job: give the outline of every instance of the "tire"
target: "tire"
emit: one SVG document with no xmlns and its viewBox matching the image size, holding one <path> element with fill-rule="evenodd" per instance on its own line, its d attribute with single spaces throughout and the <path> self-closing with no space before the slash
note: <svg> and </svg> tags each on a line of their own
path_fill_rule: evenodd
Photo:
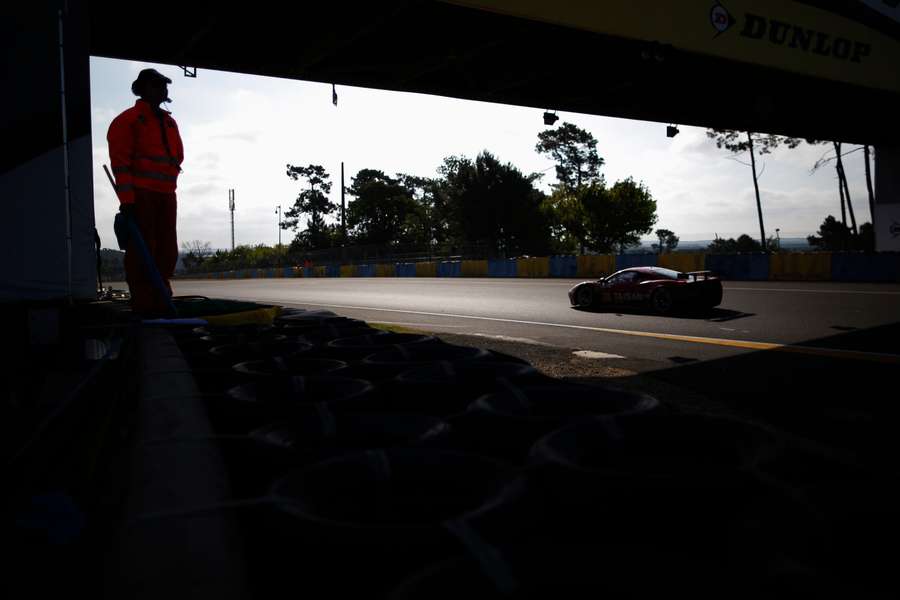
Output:
<svg viewBox="0 0 900 600">
<path fill-rule="evenodd" d="M 674 299 L 670 291 L 664 288 L 659 288 L 652 293 L 650 300 L 651 306 L 656 313 L 664 315 L 671 313 L 674 307 Z"/>
<path fill-rule="evenodd" d="M 594 296 L 593 291 L 590 286 L 585 285 L 578 289 L 576 297 L 577 306 L 582 307 L 589 307 L 593 306 L 594 300 Z"/>
</svg>

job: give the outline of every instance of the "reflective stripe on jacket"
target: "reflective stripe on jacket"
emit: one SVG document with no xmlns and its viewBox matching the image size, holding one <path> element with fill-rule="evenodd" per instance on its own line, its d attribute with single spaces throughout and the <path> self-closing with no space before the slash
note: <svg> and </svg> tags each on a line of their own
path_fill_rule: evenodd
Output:
<svg viewBox="0 0 900 600">
<path fill-rule="evenodd" d="M 107 136 L 112 169 L 116 179 L 117 191 L 120 201 L 125 204 L 134 202 L 134 187 L 158 192 L 169 193 L 176 191 L 177 179 L 184 156 L 182 143 L 176 122 L 167 111 L 162 110 L 158 113 L 149 103 L 139 99 L 134 106 L 117 116 L 111 124 Z"/>
</svg>

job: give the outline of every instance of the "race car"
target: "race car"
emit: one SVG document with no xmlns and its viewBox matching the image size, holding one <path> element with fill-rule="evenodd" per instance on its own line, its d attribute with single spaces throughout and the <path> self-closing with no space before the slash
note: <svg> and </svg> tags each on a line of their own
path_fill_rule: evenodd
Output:
<svg viewBox="0 0 900 600">
<path fill-rule="evenodd" d="M 621 270 L 601 280 L 581 282 L 570 289 L 568 293 L 571 304 L 576 307 L 585 308 L 604 306 L 629 306 L 648 307 L 660 314 L 668 314 L 676 310 L 687 310 L 708 309 L 721 304 L 723 291 L 720 279 L 709 271 L 683 272 L 657 267 L 637 267 Z"/>
</svg>

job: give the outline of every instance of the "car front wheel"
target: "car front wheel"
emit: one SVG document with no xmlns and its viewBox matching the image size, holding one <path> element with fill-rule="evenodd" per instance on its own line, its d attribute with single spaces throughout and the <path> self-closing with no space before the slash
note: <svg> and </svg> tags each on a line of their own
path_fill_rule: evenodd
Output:
<svg viewBox="0 0 900 600">
<path fill-rule="evenodd" d="M 578 307 L 589 307 L 593 305 L 593 292 L 590 286 L 585 285 L 578 289 L 577 295 L 576 297 Z"/>
</svg>

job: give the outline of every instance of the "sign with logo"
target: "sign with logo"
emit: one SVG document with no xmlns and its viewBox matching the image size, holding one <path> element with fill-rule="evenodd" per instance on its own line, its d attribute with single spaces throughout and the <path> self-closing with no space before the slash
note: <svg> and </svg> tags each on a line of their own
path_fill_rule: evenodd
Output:
<svg viewBox="0 0 900 600">
<path fill-rule="evenodd" d="M 900 203 L 895 203 L 891 204 L 875 204 L 875 234 L 876 250 L 880 252 L 900 252 Z"/>
<path fill-rule="evenodd" d="M 450 0 L 455 4 L 624 38 L 671 45 L 677 49 L 760 65 L 820 78 L 900 93 L 900 41 L 848 18 L 801 2 L 787 2 L 783 0 L 695 0 L 635 2 L 631 0 L 605 0 L 601 2 L 585 2 L 581 0 L 558 0 L 551 3 L 544 0 Z"/>
</svg>

